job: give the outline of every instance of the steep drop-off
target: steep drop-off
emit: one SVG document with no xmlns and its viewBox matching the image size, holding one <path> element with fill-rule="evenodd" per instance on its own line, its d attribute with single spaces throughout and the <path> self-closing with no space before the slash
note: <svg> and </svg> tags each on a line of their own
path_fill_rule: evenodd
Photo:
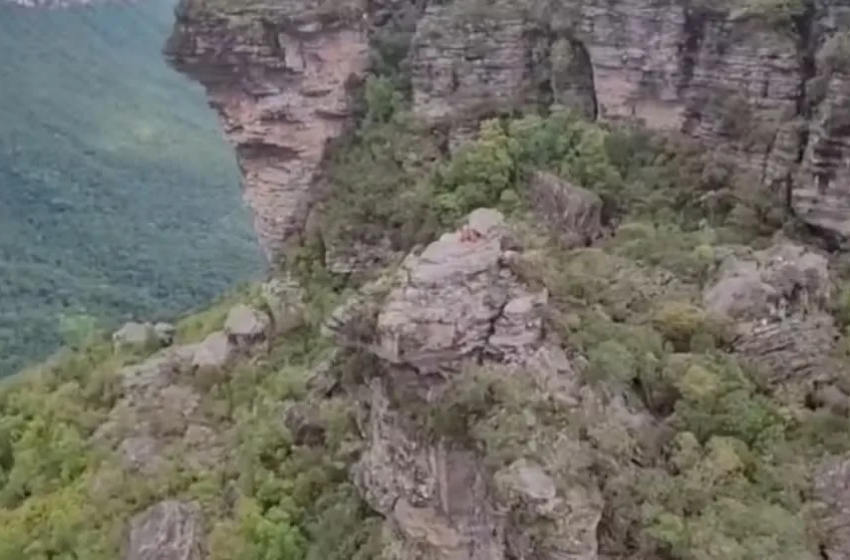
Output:
<svg viewBox="0 0 850 560">
<path fill-rule="evenodd" d="M 131 318 L 168 317 L 198 306 L 262 270 L 263 263 L 252 234 L 249 215 L 239 201 L 238 169 L 200 92 L 165 65 L 158 53 L 173 20 L 173 4 L 167 1 L 155 0 L 135 5 L 111 5 L 47 12 L 0 4 L 0 46 L 5 54 L 0 65 L 0 122 L 0 349 L 0 375 L 11 373 L 26 361 L 42 357 L 61 345 L 61 315 L 90 314 L 110 325 Z"/>
</svg>

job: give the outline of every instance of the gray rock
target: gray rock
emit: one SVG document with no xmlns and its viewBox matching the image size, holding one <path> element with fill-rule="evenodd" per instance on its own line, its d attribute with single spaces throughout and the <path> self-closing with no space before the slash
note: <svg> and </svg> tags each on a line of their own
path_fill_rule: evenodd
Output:
<svg viewBox="0 0 850 560">
<path fill-rule="evenodd" d="M 236 304 L 229 312 L 224 325 L 224 331 L 238 347 L 248 347 L 266 340 L 270 333 L 271 320 L 265 313 L 243 304 Z"/>
<path fill-rule="evenodd" d="M 158 344 L 158 338 L 153 326 L 148 323 L 129 322 L 124 325 L 112 335 L 113 344 L 117 352 L 118 351 L 149 348 Z"/>
<path fill-rule="evenodd" d="M 270 312 L 274 327 L 275 334 L 280 335 L 297 328 L 303 324 L 304 300 L 304 290 L 293 279 L 277 278 L 262 284 L 262 294 L 265 302 Z"/>
<path fill-rule="evenodd" d="M 815 496 L 824 507 L 820 521 L 819 531 L 825 535 L 825 559 L 830 560 L 850 560 L 850 457 L 846 456 L 830 457 L 823 461 L 817 470 L 814 479 L 814 486 Z"/>
<path fill-rule="evenodd" d="M 765 250 L 754 252 L 743 250 L 729 256 L 721 263 L 716 280 L 707 287 L 703 300 L 707 311 L 732 321 L 737 335 L 733 345 L 736 352 L 760 372 L 765 382 L 786 399 L 800 402 L 818 385 L 834 382 L 845 368 L 832 356 L 838 332 L 832 318 L 825 310 L 833 291 L 826 257 L 784 240 Z"/>
<path fill-rule="evenodd" d="M 175 326 L 173 324 L 162 322 L 154 324 L 153 329 L 159 342 L 163 346 L 170 346 L 173 342 L 176 330 Z"/>
<path fill-rule="evenodd" d="M 337 310 L 325 327 L 338 341 L 370 351 L 382 360 L 382 374 L 373 376 L 368 389 L 369 414 L 364 424 L 367 444 L 352 474 L 367 503 L 389 519 L 385 557 L 400 560 L 419 558 L 502 560 L 506 557 L 504 538 L 507 531 L 522 532 L 527 525 L 507 528 L 497 498 L 491 494 L 489 476 L 475 451 L 424 441 L 419 432 L 403 419 L 409 402 L 429 402 L 443 397 L 446 377 L 465 374 L 466 368 L 489 363 L 501 376 L 531 375 L 540 392 L 566 406 L 577 405 L 577 376 L 562 350 L 544 341 L 541 312 L 548 299 L 546 291 L 530 291 L 506 266 L 502 246 L 510 230 L 499 211 L 479 209 L 470 214 L 461 231 L 446 233 L 420 253 L 407 256 L 399 271 L 382 278 Z M 546 521 L 558 525 L 557 535 L 547 545 L 545 559 L 570 558 L 592 560 L 595 549 L 595 526 L 602 510 L 597 498 L 578 489 L 553 499 L 553 515 L 561 515 L 566 522 Z M 538 442 L 553 458 L 563 451 L 576 465 L 583 452 L 567 435 L 556 441 Z M 372 331 L 366 344 L 355 335 L 366 324 Z M 528 558 L 532 548 L 515 548 Z M 538 519 L 544 511 L 529 510 L 531 516 Z"/>
<path fill-rule="evenodd" d="M 221 331 L 217 331 L 207 336 L 201 343 L 196 346 L 192 360 L 193 367 L 200 370 L 213 370 L 220 369 L 228 365 L 234 356 L 235 349 L 232 344 L 228 335 Z"/>
<path fill-rule="evenodd" d="M 595 486 L 575 484 L 564 493 L 559 492 L 554 480 L 546 473 L 541 465 L 521 458 L 495 475 L 496 482 L 510 507 L 551 522 L 550 532 L 546 540 L 547 553 L 543 557 L 547 559 L 596 560 L 598 549 L 596 531 L 602 515 L 602 498 Z M 522 535 L 514 535 L 509 541 L 516 557 L 527 557 L 535 552 L 535 547 Z"/>
<path fill-rule="evenodd" d="M 204 560 L 206 556 L 204 523 L 200 507 L 196 502 L 162 501 L 149 508 L 131 520 L 129 542 L 125 560 Z"/>
<path fill-rule="evenodd" d="M 748 256 L 733 255 L 725 259 L 721 264 L 717 280 L 709 285 L 704 295 L 704 305 L 708 311 L 737 321 L 752 321 L 764 319 L 780 319 L 796 312 L 806 312 L 824 307 L 829 299 L 833 288 L 829 277 L 828 262 L 824 256 L 789 242 L 780 242 L 765 250 L 756 252 Z"/>
</svg>

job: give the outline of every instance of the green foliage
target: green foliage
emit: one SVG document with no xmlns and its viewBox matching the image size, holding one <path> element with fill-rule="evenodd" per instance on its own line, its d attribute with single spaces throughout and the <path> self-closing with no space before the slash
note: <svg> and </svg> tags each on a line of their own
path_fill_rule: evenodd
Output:
<svg viewBox="0 0 850 560">
<path fill-rule="evenodd" d="M 59 317 L 84 311 L 110 327 L 130 319 L 164 319 L 203 304 L 263 267 L 247 212 L 240 200 L 238 171 L 231 150 L 223 143 L 214 114 L 208 108 L 202 91 L 165 65 L 160 49 L 172 26 L 173 6 L 169 0 L 154 0 L 132 5 L 115 4 L 77 10 L 22 11 L 16 6 L 0 6 L 0 46 L 6 54 L 0 64 L 4 84 L 0 98 L 0 182 L 4 189 L 0 215 L 0 377 L 20 368 L 26 361 L 43 357 L 64 342 Z"/>
<path fill-rule="evenodd" d="M 108 344 L 93 345 L 61 356 L 51 367 L 14 378 L 0 388 L 0 559 L 85 558 L 91 560 L 108 560 L 117 557 L 129 517 L 158 500 L 174 496 L 200 501 L 210 522 L 212 558 L 267 560 L 369 560 L 374 558 L 378 525 L 347 481 L 355 435 L 349 402 L 338 398 L 318 402 L 306 401 L 306 372 L 322 357 L 315 330 L 294 331 L 265 357 L 237 366 L 205 382 L 202 406 L 210 424 L 228 445 L 228 457 L 209 471 L 189 471 L 183 467 L 188 449 L 179 440 L 155 475 L 130 474 L 103 454 L 91 438 L 116 401 L 111 384 L 102 382 L 101 372 L 110 374 L 112 380 L 125 359 L 112 353 Z M 301 445 L 281 422 L 287 403 L 300 402 L 315 409 L 325 431 L 324 443 Z"/>
<path fill-rule="evenodd" d="M 505 192 L 513 186 L 515 180 L 516 162 L 511 149 L 512 144 L 511 139 L 499 121 L 487 121 L 481 125 L 479 138 L 474 142 L 461 148 L 458 154 L 453 157 L 449 164 L 438 172 L 434 184 L 434 203 L 437 214 L 443 223 L 452 223 L 476 208 L 493 205 L 500 200 Z"/>
</svg>

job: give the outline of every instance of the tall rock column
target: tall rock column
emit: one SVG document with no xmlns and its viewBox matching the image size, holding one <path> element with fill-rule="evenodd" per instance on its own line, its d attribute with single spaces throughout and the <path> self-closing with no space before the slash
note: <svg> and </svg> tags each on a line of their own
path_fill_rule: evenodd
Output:
<svg viewBox="0 0 850 560">
<path fill-rule="evenodd" d="M 357 6 L 342 2 L 330 6 L 305 0 L 268 4 L 204 2 L 200 0 L 182 0 L 176 10 L 177 22 L 165 50 L 170 63 L 179 71 L 199 82 L 206 88 L 210 104 L 218 112 L 225 135 L 235 149 L 243 177 L 244 199 L 253 211 L 256 233 L 267 258 L 273 263 L 280 259 L 288 241 L 301 232 L 310 206 L 317 196 L 314 178 L 328 142 L 341 134 L 349 118 L 348 83 L 365 71 L 368 56 L 366 35 Z"/>
</svg>

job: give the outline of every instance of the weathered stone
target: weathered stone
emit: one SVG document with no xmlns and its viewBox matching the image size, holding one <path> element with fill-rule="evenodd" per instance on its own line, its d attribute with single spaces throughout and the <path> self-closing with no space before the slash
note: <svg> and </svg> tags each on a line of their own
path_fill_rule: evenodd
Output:
<svg viewBox="0 0 850 560">
<path fill-rule="evenodd" d="M 545 220 L 553 232 L 566 247 L 587 246 L 602 235 L 602 199 L 595 193 L 569 183 L 552 174 L 544 172 L 536 172 L 530 183 L 530 198 L 535 212 Z"/>
<path fill-rule="evenodd" d="M 399 272 L 383 279 L 382 289 L 370 288 L 375 300 L 362 293 L 327 325 L 329 334 L 350 345 L 362 313 L 374 317 L 372 340 L 366 347 L 383 360 L 387 370 L 371 378 L 368 394 L 369 416 L 365 423 L 367 444 L 352 475 L 368 504 L 387 517 L 384 559 L 502 560 L 507 557 L 504 543 L 507 531 L 522 533 L 525 525 L 507 528 L 497 500 L 489 488 L 489 474 L 474 451 L 425 440 L 416 428 L 404 419 L 409 402 L 429 402 L 443 397 L 446 376 L 464 375 L 466 366 L 489 363 L 505 376 L 530 375 L 542 393 L 566 406 L 577 405 L 577 375 L 561 350 L 544 342 L 540 310 L 547 300 L 547 292 L 530 292 L 506 266 L 500 243 L 509 230 L 501 214 L 488 208 L 473 211 L 459 231 L 445 234 L 418 254 L 410 254 Z M 546 544 L 544 559 L 571 558 L 590 560 L 595 552 L 595 528 L 601 509 L 590 497 L 584 502 L 572 492 L 559 498 L 558 511 L 570 526 L 559 523 L 557 535 Z M 559 454 L 571 455 L 574 465 L 582 465 L 575 441 L 562 434 L 562 440 L 540 444 L 560 467 L 563 463 Z M 530 510 L 532 517 L 538 518 L 543 514 Z"/>
<path fill-rule="evenodd" d="M 826 510 L 820 521 L 819 532 L 825 536 L 824 549 L 824 557 L 828 560 L 850 560 L 850 457 L 842 456 L 829 458 L 822 462 L 814 479 L 814 486 L 816 498 L 824 505 Z"/>
<path fill-rule="evenodd" d="M 496 482 L 510 507 L 553 522 L 541 558 L 551 559 L 596 560 L 598 548 L 596 532 L 602 514 L 602 498 L 597 489 L 589 485 L 576 484 L 563 493 L 559 492 L 554 481 L 544 470 L 542 466 L 521 458 L 495 475 Z M 535 548 L 520 534 L 510 539 L 517 557 L 523 557 L 535 553 Z"/>
<path fill-rule="evenodd" d="M 266 340 L 270 333 L 271 323 L 270 318 L 263 312 L 243 304 L 239 304 L 230 309 L 224 325 L 224 331 L 238 347 L 246 348 Z"/>
<path fill-rule="evenodd" d="M 176 330 L 175 326 L 169 323 L 159 322 L 154 325 L 153 328 L 156 335 L 157 339 L 162 346 L 168 346 L 172 344 Z"/>
<path fill-rule="evenodd" d="M 303 324 L 303 300 L 304 296 L 303 289 L 293 280 L 280 278 L 264 283 L 262 287 L 262 294 L 270 312 L 275 334 L 279 335 L 287 333 Z"/>
<path fill-rule="evenodd" d="M 316 2 L 305 1 L 239 6 L 234 12 L 222 4 L 216 13 L 211 13 L 203 0 L 183 0 L 177 8 L 178 20 L 165 52 L 173 65 L 205 86 L 212 106 L 218 111 L 225 134 L 235 147 L 243 178 L 244 198 L 254 214 L 254 225 L 262 248 L 273 263 L 281 258 L 289 240 L 298 235 L 303 227 L 310 207 L 321 195 L 314 187 L 314 176 L 325 153 L 325 145 L 343 132 L 349 117 L 348 84 L 365 71 L 367 60 L 367 40 L 356 6 L 338 5 L 336 22 L 332 13 L 322 13 Z"/>
<path fill-rule="evenodd" d="M 158 343 L 158 337 L 153 326 L 148 323 L 129 322 L 124 325 L 112 335 L 113 344 L 117 352 L 129 349 L 139 349 L 150 348 Z"/>
<path fill-rule="evenodd" d="M 128 547 L 125 560 L 204 560 L 206 556 L 204 526 L 200 505 L 190 502 L 181 502 L 169 500 L 158 503 L 132 519 Z"/>
<path fill-rule="evenodd" d="M 230 341 L 228 335 L 221 331 L 217 331 L 207 336 L 195 349 L 192 361 L 192 365 L 199 370 L 209 370 L 220 369 L 229 364 L 234 354 L 234 348 Z"/>
<path fill-rule="evenodd" d="M 766 250 L 753 253 L 748 257 L 730 256 L 721 263 L 717 281 L 709 286 L 704 295 L 704 304 L 710 312 L 738 321 L 754 321 L 764 319 L 784 318 L 796 311 L 807 311 L 824 307 L 832 292 L 832 284 L 829 277 L 828 263 L 825 257 L 804 247 L 787 242 L 780 242 Z"/>
<path fill-rule="evenodd" d="M 800 402 L 813 390 L 816 384 L 834 382 L 844 368 L 832 356 L 838 334 L 833 319 L 825 310 L 833 290 L 826 257 L 793 243 L 781 241 L 765 250 L 754 252 L 744 250 L 728 257 L 721 263 L 717 280 L 708 286 L 704 295 L 704 305 L 710 312 L 733 321 L 737 335 L 733 345 L 737 353 L 760 371 L 764 382 L 788 398 Z"/>
</svg>

